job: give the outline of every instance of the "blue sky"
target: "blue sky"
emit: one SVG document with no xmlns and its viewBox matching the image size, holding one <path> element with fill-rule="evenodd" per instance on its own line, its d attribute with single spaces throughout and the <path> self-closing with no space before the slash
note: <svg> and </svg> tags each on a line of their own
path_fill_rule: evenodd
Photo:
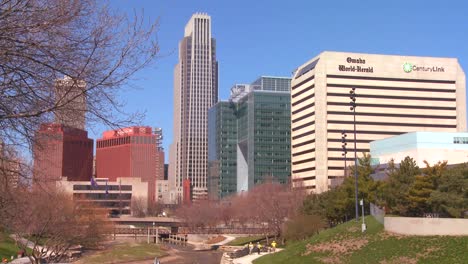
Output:
<svg viewBox="0 0 468 264">
<path fill-rule="evenodd" d="M 142 0 L 138 1 L 122 0 L 111 0 L 110 5 L 132 15 L 134 11 L 144 10 L 145 16 L 151 20 L 160 19 L 158 37 L 161 50 L 161 57 L 155 65 L 140 72 L 133 83 L 137 87 L 122 92 L 121 96 L 126 103 L 126 111 L 146 111 L 145 125 L 162 127 L 167 161 L 169 145 L 172 140 L 173 116 L 173 70 L 178 58 L 178 42 L 183 36 L 185 25 L 194 12 L 206 12 L 211 16 L 213 36 L 217 39 L 217 56 L 219 64 L 219 89 L 220 99 L 228 99 L 230 87 L 236 83 L 250 83 L 260 75 L 289 76 L 294 69 L 324 50 L 403 55 L 443 57 L 457 57 L 464 71 L 468 72 L 468 1 L 402 1 L 398 0 L 386 1 L 306 1 L 271 1 L 178 0 Z M 96 140 L 105 128 L 96 127 L 90 131 L 90 136 Z"/>
</svg>

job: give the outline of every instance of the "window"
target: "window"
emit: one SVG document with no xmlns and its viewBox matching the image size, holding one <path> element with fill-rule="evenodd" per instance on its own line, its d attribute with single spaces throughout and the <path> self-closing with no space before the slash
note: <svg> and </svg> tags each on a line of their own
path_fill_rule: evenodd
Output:
<svg viewBox="0 0 468 264">
<path fill-rule="evenodd" d="M 453 143 L 456 144 L 468 144 L 468 137 L 454 137 Z"/>
</svg>

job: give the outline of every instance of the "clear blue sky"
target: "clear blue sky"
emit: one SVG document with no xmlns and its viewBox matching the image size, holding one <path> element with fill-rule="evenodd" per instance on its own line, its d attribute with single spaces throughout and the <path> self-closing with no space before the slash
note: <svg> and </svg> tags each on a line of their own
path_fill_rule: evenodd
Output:
<svg viewBox="0 0 468 264">
<path fill-rule="evenodd" d="M 194 12 L 206 12 L 211 16 L 213 36 L 217 41 L 217 56 L 219 64 L 219 89 L 220 99 L 228 99 L 230 87 L 236 83 L 249 83 L 261 75 L 290 76 L 292 71 L 297 67 L 324 50 L 370 53 L 458 58 L 463 69 L 468 73 L 468 1 L 420 1 L 416 0 L 366 1 L 314 1 L 310 0 L 296 1 L 266 1 L 184 0 L 142 0 L 138 1 L 122 0 L 111 0 L 111 6 L 132 14 L 134 10 L 139 11 L 143 10 L 147 18 L 161 20 L 158 36 L 162 56 L 154 67 L 146 69 L 138 74 L 137 79 L 134 83 L 138 88 L 123 92 L 128 111 L 146 111 L 146 119 L 144 125 L 162 127 L 167 161 L 169 145 L 172 140 L 173 116 L 173 70 L 178 58 L 178 42 L 183 37 L 184 27 Z M 104 129 L 96 127 L 90 133 L 90 137 L 97 139 Z"/>
</svg>

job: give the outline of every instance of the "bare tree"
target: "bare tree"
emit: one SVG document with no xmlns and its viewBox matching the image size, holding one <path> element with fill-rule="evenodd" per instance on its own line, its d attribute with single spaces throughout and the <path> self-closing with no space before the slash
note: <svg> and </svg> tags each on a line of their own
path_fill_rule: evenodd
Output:
<svg viewBox="0 0 468 264">
<path fill-rule="evenodd" d="M 40 124 L 53 121 L 54 115 L 65 112 L 84 111 L 89 124 L 101 122 L 113 127 L 128 124 L 138 119 L 139 113 L 130 114 L 123 111 L 121 102 L 117 99 L 116 95 L 135 73 L 155 61 L 159 51 L 156 39 L 157 22 L 148 24 L 139 14 L 129 18 L 110 8 L 107 4 L 93 0 L 7 0 L 0 2 L 0 140 L 9 145 L 30 147 L 34 138 L 34 134 Z M 61 93 L 56 92 L 57 80 L 67 76 L 69 84 L 63 87 Z M 86 98 L 86 107 L 77 107 L 76 100 L 82 97 Z"/>
<path fill-rule="evenodd" d="M 105 212 L 96 208 L 90 207 L 83 208 L 76 204 L 69 195 L 59 192 L 44 192 L 38 189 L 33 191 L 21 188 L 16 190 L 16 195 L 15 204 L 11 204 L 8 208 L 10 215 L 4 218 L 3 224 L 8 232 L 12 234 L 18 245 L 22 250 L 30 259 L 32 263 L 41 263 L 42 259 L 51 262 L 59 262 L 65 258 L 70 248 L 74 246 L 95 247 L 104 240 L 106 235 L 110 233 L 110 224 L 105 218 Z"/>
</svg>

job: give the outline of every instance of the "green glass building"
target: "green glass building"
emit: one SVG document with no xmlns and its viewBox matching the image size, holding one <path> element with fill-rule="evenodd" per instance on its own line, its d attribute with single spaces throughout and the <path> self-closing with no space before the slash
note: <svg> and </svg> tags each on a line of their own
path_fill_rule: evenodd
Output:
<svg viewBox="0 0 468 264">
<path fill-rule="evenodd" d="M 249 85 L 237 84 L 231 90 L 231 95 L 228 102 L 219 102 L 210 109 L 208 115 L 208 194 L 210 199 L 220 199 L 237 192 L 248 191 L 256 185 L 269 180 L 277 181 L 281 183 L 288 183 L 290 176 L 290 122 L 290 78 L 276 77 L 261 77 Z"/>
</svg>

